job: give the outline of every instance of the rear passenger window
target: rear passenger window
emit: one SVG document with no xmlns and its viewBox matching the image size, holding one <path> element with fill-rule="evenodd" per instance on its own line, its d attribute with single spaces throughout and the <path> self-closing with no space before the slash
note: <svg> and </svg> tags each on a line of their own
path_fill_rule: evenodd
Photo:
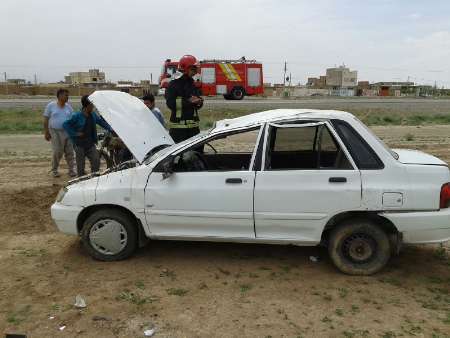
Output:
<svg viewBox="0 0 450 338">
<path fill-rule="evenodd" d="M 268 150 L 266 156 L 266 168 L 269 170 L 289 170 L 322 169 L 353 169 L 347 158 L 331 134 L 326 125 L 321 124 L 312 126 L 301 126 L 271 127 L 268 142 Z"/>
<path fill-rule="evenodd" d="M 384 169 L 384 164 L 380 159 L 375 152 L 359 134 L 356 130 L 347 123 L 343 121 L 339 120 L 333 120 L 332 123 L 341 139 L 345 144 L 352 157 L 359 169 Z"/>
</svg>

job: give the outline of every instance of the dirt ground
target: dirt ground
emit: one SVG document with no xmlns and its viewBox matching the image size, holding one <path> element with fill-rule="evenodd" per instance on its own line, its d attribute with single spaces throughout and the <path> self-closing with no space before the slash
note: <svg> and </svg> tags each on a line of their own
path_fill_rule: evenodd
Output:
<svg viewBox="0 0 450 338">
<path fill-rule="evenodd" d="M 29 337 L 143 337 L 145 329 L 156 328 L 155 337 L 395 337 L 403 336 L 434 337 L 450 337 L 450 264 L 448 246 L 408 246 L 379 274 L 369 277 L 350 277 L 337 272 L 322 249 L 287 246 L 154 241 L 126 261 L 110 263 L 94 261 L 86 254 L 77 238 L 58 233 L 50 218 L 49 209 L 57 192 L 68 178 L 65 172 L 58 180 L 49 176 L 49 147 L 40 135 L 0 136 L 0 309 L 0 333 L 26 333 Z M 450 126 L 433 126 L 411 127 L 398 126 L 373 128 L 390 146 L 422 149 L 450 162 Z M 82 295 L 88 306 L 80 311 L 73 306 L 77 294 Z M 317 262 L 310 261 L 310 256 L 320 257 Z"/>
</svg>

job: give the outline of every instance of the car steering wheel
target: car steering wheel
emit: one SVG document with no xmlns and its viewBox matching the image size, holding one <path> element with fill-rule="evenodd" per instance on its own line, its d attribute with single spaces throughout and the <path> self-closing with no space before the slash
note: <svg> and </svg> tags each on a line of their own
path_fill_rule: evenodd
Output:
<svg viewBox="0 0 450 338">
<path fill-rule="evenodd" d="M 218 153 L 216 149 L 209 143 L 205 143 L 205 145 L 209 146 L 214 152 L 216 155 Z"/>
</svg>

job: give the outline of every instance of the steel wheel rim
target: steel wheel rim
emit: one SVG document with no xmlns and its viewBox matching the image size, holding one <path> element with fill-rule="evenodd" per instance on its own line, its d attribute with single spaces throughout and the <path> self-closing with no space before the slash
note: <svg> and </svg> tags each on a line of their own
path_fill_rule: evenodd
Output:
<svg viewBox="0 0 450 338">
<path fill-rule="evenodd" d="M 92 247 L 97 251 L 102 254 L 107 255 L 115 255 L 119 253 L 126 247 L 128 238 L 127 233 L 125 228 L 122 224 L 115 220 L 111 219 L 103 219 L 96 222 L 91 228 L 89 234 L 89 240 Z"/>
<path fill-rule="evenodd" d="M 342 247 L 342 252 L 345 257 L 355 263 L 359 264 L 363 264 L 369 262 L 375 255 L 377 247 L 376 241 L 370 236 L 366 234 L 352 234 L 346 238 L 343 242 Z"/>
</svg>

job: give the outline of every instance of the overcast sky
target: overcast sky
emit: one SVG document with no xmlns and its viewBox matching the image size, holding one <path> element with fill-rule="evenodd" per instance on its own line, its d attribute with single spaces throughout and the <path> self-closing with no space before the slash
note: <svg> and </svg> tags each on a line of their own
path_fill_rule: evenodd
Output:
<svg viewBox="0 0 450 338">
<path fill-rule="evenodd" d="M 326 68 L 344 63 L 352 69 L 358 70 L 358 80 L 383 81 L 411 81 L 450 87 L 450 1 L 396 0 L 339 1 L 325 0 L 304 1 L 298 0 L 232 0 L 222 1 L 168 0 L 162 1 L 140 0 L 85 0 L 67 1 L 45 0 L 0 0 L 0 73 L 6 72 L 9 78 L 25 78 L 33 81 L 35 72 L 40 82 L 61 81 L 69 71 L 82 71 L 95 67 L 105 71 L 108 81 L 149 79 L 151 72 L 155 82 L 165 58 L 178 58 L 184 54 L 192 54 L 200 58 L 238 58 L 242 56 L 263 62 L 265 82 L 281 83 L 283 66 L 285 60 L 294 82 L 304 84 L 308 77 L 324 74 Z"/>
</svg>

